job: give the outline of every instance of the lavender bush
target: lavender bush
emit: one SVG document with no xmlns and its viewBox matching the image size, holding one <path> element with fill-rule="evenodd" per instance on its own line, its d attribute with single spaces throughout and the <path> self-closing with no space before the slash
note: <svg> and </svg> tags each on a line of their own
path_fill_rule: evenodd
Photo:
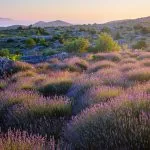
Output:
<svg viewBox="0 0 150 150">
<path fill-rule="evenodd" d="M 143 93 L 131 93 L 123 95 L 115 100 L 109 103 L 101 105 L 96 105 L 82 112 L 81 115 L 76 116 L 71 123 L 69 123 L 67 128 L 65 132 L 65 136 L 69 143 L 73 144 L 77 149 L 148 149 L 150 142 L 150 131 L 149 127 L 150 121 L 149 119 L 150 115 L 150 95 Z"/>
<path fill-rule="evenodd" d="M 88 150 L 95 149 L 105 150 L 114 149 L 122 150 L 131 149 L 135 149 L 140 150 L 145 149 L 149 149 L 150 143 L 150 83 L 149 52 L 145 52 L 137 51 L 133 52 L 129 51 L 125 51 L 117 53 L 101 53 L 95 54 L 89 53 L 78 56 L 72 56 L 62 60 L 53 59 L 41 64 L 33 65 L 21 62 L 16 62 L 8 68 L 12 71 L 2 79 L 0 79 L 0 127 L 1 131 L 0 136 L 0 149 L 4 150 L 13 149 L 27 149 L 52 150 L 56 149 L 60 150 L 68 149 L 66 150 L 84 149 Z"/>
</svg>

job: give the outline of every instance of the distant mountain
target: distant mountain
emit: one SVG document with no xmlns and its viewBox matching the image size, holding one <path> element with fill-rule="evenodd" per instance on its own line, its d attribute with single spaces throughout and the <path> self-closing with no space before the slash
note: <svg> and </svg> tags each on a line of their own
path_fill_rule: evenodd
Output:
<svg viewBox="0 0 150 150">
<path fill-rule="evenodd" d="M 1 18 L 0 16 L 0 27 L 4 27 L 9 26 L 14 24 L 14 20 L 9 18 Z"/>
<path fill-rule="evenodd" d="M 40 21 L 34 24 L 33 23 L 33 27 L 43 27 L 41 28 L 48 27 L 54 27 L 67 26 L 71 26 L 72 24 L 59 20 L 55 20 L 57 21 L 48 22 Z"/>
<path fill-rule="evenodd" d="M 0 16 L 0 21 L 13 21 L 13 19 L 7 18 L 1 18 Z"/>
<path fill-rule="evenodd" d="M 115 26 L 130 26 L 130 27 L 138 24 L 141 25 L 146 26 L 150 26 L 150 16 L 148 17 L 146 17 L 134 19 L 120 20 L 108 22 L 102 25 L 106 25 L 114 27 Z"/>
</svg>

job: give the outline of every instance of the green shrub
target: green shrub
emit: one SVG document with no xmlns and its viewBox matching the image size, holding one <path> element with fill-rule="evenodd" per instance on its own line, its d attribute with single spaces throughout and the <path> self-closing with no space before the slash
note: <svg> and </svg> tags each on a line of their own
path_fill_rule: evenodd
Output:
<svg viewBox="0 0 150 150">
<path fill-rule="evenodd" d="M 18 54 L 11 54 L 9 50 L 7 49 L 4 49 L 0 50 L 0 57 L 5 57 L 14 61 L 19 60 L 20 60 L 20 55 Z"/>
<path fill-rule="evenodd" d="M 39 92 L 41 92 L 44 96 L 48 96 L 53 95 L 51 96 L 58 95 L 65 95 L 69 89 L 72 85 L 72 81 L 69 79 L 60 80 L 62 79 L 54 81 L 52 81 L 52 82 L 45 85 L 39 88 Z"/>
<path fill-rule="evenodd" d="M 120 51 L 121 47 L 119 46 L 117 42 L 115 42 L 109 34 L 105 33 L 101 33 L 98 40 L 97 39 L 96 44 L 95 51 L 98 52 L 107 52 Z"/>
<path fill-rule="evenodd" d="M 0 90 L 2 90 L 7 86 L 7 82 L 3 80 L 0 80 Z"/>
<path fill-rule="evenodd" d="M 133 49 L 143 49 L 147 48 L 147 43 L 143 40 L 138 41 L 135 45 L 132 46 Z"/>
<path fill-rule="evenodd" d="M 112 30 L 108 27 L 103 27 L 103 30 L 102 28 L 101 32 L 110 33 L 111 31 Z"/>
<path fill-rule="evenodd" d="M 80 52 L 78 53 L 86 52 L 88 49 L 89 45 L 89 41 L 88 40 L 83 38 L 78 38 L 80 39 L 75 39 L 74 41 L 68 42 L 65 44 L 65 49 L 69 52 L 78 52 L 76 53 Z"/>
<path fill-rule="evenodd" d="M 50 56 L 58 53 L 58 51 L 51 49 L 45 49 L 44 51 L 43 49 L 42 55 L 45 56 Z"/>
<path fill-rule="evenodd" d="M 40 105 L 41 104 L 32 106 L 31 107 L 29 110 L 30 115 L 35 119 L 36 118 L 40 118 L 44 116 L 45 117 L 54 117 L 52 118 L 56 117 L 57 118 L 66 116 L 70 116 L 71 114 L 71 103 L 63 101 L 62 101 L 57 98 L 56 100 L 51 100 L 51 102 L 46 104 Z"/>
<path fill-rule="evenodd" d="M 144 27 L 141 29 L 141 33 L 143 34 L 147 34 L 150 33 L 150 28 Z"/>
<path fill-rule="evenodd" d="M 9 56 L 9 60 L 10 59 L 14 61 L 16 61 L 20 60 L 21 56 L 20 55 L 10 54 Z"/>
<path fill-rule="evenodd" d="M 121 55 L 118 53 L 104 53 L 106 54 L 102 53 L 100 53 L 93 55 L 93 58 L 91 58 L 95 61 L 110 60 L 108 61 L 119 62 L 121 59 Z"/>
<path fill-rule="evenodd" d="M 117 32 L 115 36 L 115 40 L 118 40 L 122 38 L 121 34 L 119 33 L 121 32 Z"/>
<path fill-rule="evenodd" d="M 43 38 L 41 39 L 40 39 L 39 43 L 40 41 L 40 45 L 44 46 L 48 46 L 48 45 L 47 41 Z"/>
<path fill-rule="evenodd" d="M 34 39 L 30 38 L 25 41 L 27 47 L 32 47 L 36 45 L 36 41 Z"/>
<path fill-rule="evenodd" d="M 36 34 L 39 35 L 49 35 L 49 33 L 43 28 L 38 27 L 36 30 Z"/>
<path fill-rule="evenodd" d="M 1 57 L 5 57 L 9 58 L 10 53 L 8 49 L 1 49 L 0 51 L 0 55 Z"/>
</svg>

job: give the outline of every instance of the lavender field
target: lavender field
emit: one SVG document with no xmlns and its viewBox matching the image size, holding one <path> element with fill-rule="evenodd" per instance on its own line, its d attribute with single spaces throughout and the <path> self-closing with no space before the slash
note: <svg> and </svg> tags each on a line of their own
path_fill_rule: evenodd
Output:
<svg viewBox="0 0 150 150">
<path fill-rule="evenodd" d="M 62 60 L 55 58 L 49 60 L 43 63 L 33 65 L 18 61 L 12 62 L 8 69 L 3 72 L 0 72 L 1 77 L 0 82 L 0 126 L 1 130 L 0 135 L 0 150 L 110 150 L 114 149 L 119 150 L 148 150 L 150 147 L 150 52 L 136 51 L 121 51 L 123 52 L 99 53 L 89 53 L 71 56 Z"/>
</svg>

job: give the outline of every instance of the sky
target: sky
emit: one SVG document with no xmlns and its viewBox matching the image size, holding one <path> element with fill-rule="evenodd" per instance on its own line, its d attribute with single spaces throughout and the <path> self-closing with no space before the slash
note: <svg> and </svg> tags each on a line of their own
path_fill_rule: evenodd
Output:
<svg viewBox="0 0 150 150">
<path fill-rule="evenodd" d="M 150 0 L 0 0 L 0 17 L 13 18 L 11 19 L 18 20 L 24 20 L 32 22 L 34 21 L 45 20 L 43 21 L 61 20 L 68 21 L 68 22 L 76 24 L 91 23 L 100 23 L 109 21 L 114 20 L 126 19 L 137 18 L 143 17 L 150 16 Z"/>
</svg>

